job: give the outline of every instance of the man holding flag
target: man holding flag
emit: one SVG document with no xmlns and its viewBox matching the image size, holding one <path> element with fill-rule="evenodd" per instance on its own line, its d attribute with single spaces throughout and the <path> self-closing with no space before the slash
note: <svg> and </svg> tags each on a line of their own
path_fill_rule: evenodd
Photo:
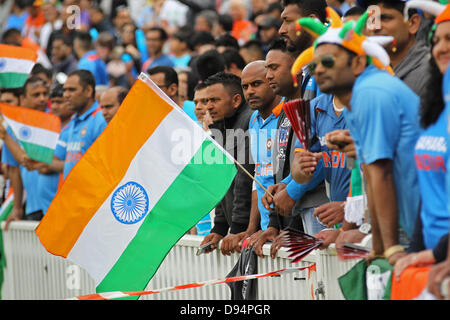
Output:
<svg viewBox="0 0 450 320">
<path fill-rule="evenodd" d="M 2 151 L 2 162 L 9 165 L 8 173 L 14 193 L 14 206 L 12 212 L 6 221 L 6 229 L 11 221 L 23 219 L 28 220 L 40 220 L 43 215 L 42 200 L 39 196 L 39 189 L 45 186 L 39 185 L 41 179 L 39 173 L 32 168 L 30 160 L 31 154 L 25 151 L 38 150 L 28 142 L 34 140 L 29 140 L 33 134 L 33 129 L 21 122 L 22 112 L 20 107 L 8 107 L 8 105 L 1 105 L 2 112 L 8 123 L 8 127 L 6 130 L 1 125 L 0 136 L 4 141 L 5 145 Z M 49 94 L 49 87 L 43 80 L 36 76 L 29 78 L 25 83 L 20 101 L 23 108 L 44 112 L 48 104 Z M 24 189 L 27 194 L 25 213 L 23 218 L 22 202 Z M 38 114 L 33 114 L 29 117 L 34 118 Z M 56 126 L 60 126 L 58 118 Z M 37 139 L 47 139 L 42 136 Z M 50 155 L 50 160 L 53 156 L 54 155 Z M 47 121 L 44 115 L 44 121 Z"/>
</svg>

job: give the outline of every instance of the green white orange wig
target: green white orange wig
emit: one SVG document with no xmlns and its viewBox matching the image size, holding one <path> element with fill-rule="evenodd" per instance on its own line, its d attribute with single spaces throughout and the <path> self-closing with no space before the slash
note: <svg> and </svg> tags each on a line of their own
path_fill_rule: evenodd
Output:
<svg viewBox="0 0 450 320">
<path fill-rule="evenodd" d="M 318 45 L 327 43 L 339 45 L 351 51 L 360 56 L 367 56 L 369 61 L 378 68 L 386 70 L 392 74 L 394 74 L 390 65 L 390 58 L 383 46 L 392 42 L 394 38 L 389 36 L 381 36 L 367 37 L 362 33 L 369 17 L 369 12 L 367 11 L 356 21 L 349 21 L 344 24 L 337 13 L 330 7 L 326 7 L 327 18 L 330 23 L 328 27 L 318 20 L 310 17 L 302 18 L 297 21 L 297 30 L 304 30 L 311 34 L 316 39 L 313 46 L 300 54 L 291 69 L 291 73 L 293 77 L 294 84 L 297 85 L 297 76 L 304 66 L 310 63 L 314 57 L 314 50 Z"/>
</svg>

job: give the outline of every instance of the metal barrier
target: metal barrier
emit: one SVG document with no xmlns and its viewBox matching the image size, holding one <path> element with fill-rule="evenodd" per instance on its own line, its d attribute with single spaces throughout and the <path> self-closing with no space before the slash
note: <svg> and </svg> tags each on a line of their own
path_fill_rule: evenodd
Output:
<svg viewBox="0 0 450 320">
<path fill-rule="evenodd" d="M 64 299 L 96 292 L 94 282 L 86 271 L 67 260 L 50 254 L 42 246 L 34 232 L 38 222 L 21 221 L 10 224 L 8 231 L 2 231 L 6 259 L 5 278 L 1 296 L 6 300 L 41 300 Z M 336 279 L 351 268 L 358 260 L 339 261 L 332 248 L 325 251 L 315 250 L 300 262 L 293 266 L 286 251 L 281 249 L 274 260 L 269 256 L 270 246 L 266 244 L 262 249 L 265 255 L 263 259 L 258 258 L 258 273 L 264 273 L 284 268 L 308 266 L 316 262 L 316 272 L 312 272 L 309 280 L 307 270 L 281 276 L 258 279 L 258 300 L 306 300 L 317 299 L 338 300 L 343 299 Z M 194 255 L 202 240 L 202 236 L 185 235 L 171 250 L 148 285 L 146 289 L 157 289 L 226 277 L 238 260 L 239 255 L 223 256 L 217 250 L 209 254 Z M 139 299 L 148 300 L 177 300 L 181 299 L 192 300 L 230 300 L 230 291 L 227 285 L 221 284 L 143 296 Z"/>
</svg>

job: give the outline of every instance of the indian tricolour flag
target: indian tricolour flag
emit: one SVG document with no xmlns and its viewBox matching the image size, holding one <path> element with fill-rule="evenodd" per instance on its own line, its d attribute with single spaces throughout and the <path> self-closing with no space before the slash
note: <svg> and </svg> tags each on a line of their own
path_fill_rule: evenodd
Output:
<svg viewBox="0 0 450 320">
<path fill-rule="evenodd" d="M 40 111 L 22 107 L 13 106 L 6 104 L 0 103 L 0 109 L 3 117 L 28 156 L 34 160 L 47 163 L 51 163 L 53 159 L 53 155 L 58 141 L 61 128 L 60 118 L 55 115 Z"/>
<path fill-rule="evenodd" d="M 37 229 L 36 233 L 44 247 L 51 253 L 68 259 L 84 268 L 95 280 L 97 292 L 143 290 L 151 279 L 170 250 L 184 234 L 217 205 L 229 188 L 236 173 L 236 168 L 231 157 L 157 87 L 145 74 L 141 74 L 110 123 L 70 172 Z"/>
<path fill-rule="evenodd" d="M 15 46 L 0 44 L 0 88 L 21 88 L 25 83 L 38 57 L 37 53 L 31 49 Z"/>
</svg>

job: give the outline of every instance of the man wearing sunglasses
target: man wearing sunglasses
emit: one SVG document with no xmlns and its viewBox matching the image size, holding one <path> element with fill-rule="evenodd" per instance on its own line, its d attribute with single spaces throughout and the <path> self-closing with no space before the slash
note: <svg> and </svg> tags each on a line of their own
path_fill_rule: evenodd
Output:
<svg viewBox="0 0 450 320">
<path fill-rule="evenodd" d="M 419 198 L 413 153 L 419 130 L 417 115 L 419 98 L 408 86 L 398 79 L 368 63 L 367 56 L 359 55 L 326 38 L 319 38 L 315 51 L 311 69 L 322 92 L 336 95 L 345 106 L 344 117 L 356 144 L 357 158 L 363 165 L 366 180 L 373 239 L 373 255 L 384 255 L 392 265 L 405 253 L 403 248 L 408 246 L 418 208 Z"/>
</svg>

